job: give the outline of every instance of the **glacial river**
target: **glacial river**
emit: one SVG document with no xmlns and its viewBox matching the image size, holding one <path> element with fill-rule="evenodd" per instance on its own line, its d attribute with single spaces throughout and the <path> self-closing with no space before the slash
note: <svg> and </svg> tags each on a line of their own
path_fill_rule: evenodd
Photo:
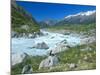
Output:
<svg viewBox="0 0 100 75">
<path fill-rule="evenodd" d="M 58 33 L 56 33 L 45 31 L 42 30 L 42 32 L 45 34 L 43 36 L 35 38 L 30 38 L 32 39 L 26 38 L 12 38 L 12 47 L 11 45 L 12 49 L 12 52 L 11 50 L 12 54 L 12 61 L 14 61 L 16 59 L 15 63 L 17 60 L 17 58 L 20 58 L 19 55 L 25 53 L 29 54 L 30 55 L 34 55 L 32 56 L 37 55 L 46 55 L 48 50 L 49 49 L 41 49 L 31 48 L 29 47 L 33 47 L 33 45 L 37 44 L 35 43 L 45 42 L 49 47 L 50 48 L 56 47 L 55 46 L 56 44 L 64 40 L 67 40 L 68 45 L 74 46 L 80 44 L 80 40 L 81 40 L 79 36 L 74 35 L 70 34 L 71 35 L 65 35 Z"/>
</svg>

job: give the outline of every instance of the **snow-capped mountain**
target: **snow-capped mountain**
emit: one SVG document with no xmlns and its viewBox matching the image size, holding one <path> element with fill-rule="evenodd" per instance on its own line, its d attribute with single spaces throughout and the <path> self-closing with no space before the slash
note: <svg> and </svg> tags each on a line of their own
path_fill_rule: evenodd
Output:
<svg viewBox="0 0 100 75">
<path fill-rule="evenodd" d="M 96 10 L 93 10 L 93 11 L 79 12 L 81 13 L 72 14 L 65 17 L 64 18 L 64 19 L 59 21 L 53 20 L 46 20 L 39 22 L 40 26 L 44 28 L 45 27 L 59 25 L 72 24 L 82 24 L 95 23 L 96 21 Z"/>
<path fill-rule="evenodd" d="M 96 22 L 96 11 L 94 10 L 92 11 L 80 12 L 80 13 L 69 15 L 65 17 L 63 17 L 65 18 L 56 24 L 56 25 L 60 25 L 69 24 L 81 24 L 88 23 L 92 23 Z"/>
<path fill-rule="evenodd" d="M 80 16 L 78 15 L 83 16 L 89 16 L 97 12 L 94 10 L 92 11 L 82 12 L 75 14 L 66 16 L 65 18 L 71 18 L 69 17 Z"/>
</svg>

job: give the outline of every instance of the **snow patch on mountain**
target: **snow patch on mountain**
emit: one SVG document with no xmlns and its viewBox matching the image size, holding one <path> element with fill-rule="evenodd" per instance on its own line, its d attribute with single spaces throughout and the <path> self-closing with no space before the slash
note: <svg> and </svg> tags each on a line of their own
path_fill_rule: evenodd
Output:
<svg viewBox="0 0 100 75">
<path fill-rule="evenodd" d="M 68 18 L 76 16 L 89 16 L 97 12 L 95 11 L 97 10 L 95 10 L 91 11 L 82 12 L 75 14 L 66 16 L 65 19 Z"/>
</svg>

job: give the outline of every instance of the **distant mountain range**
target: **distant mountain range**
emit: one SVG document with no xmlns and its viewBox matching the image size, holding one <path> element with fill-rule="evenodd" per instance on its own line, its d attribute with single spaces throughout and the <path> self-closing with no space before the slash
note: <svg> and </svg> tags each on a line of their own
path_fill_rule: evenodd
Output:
<svg viewBox="0 0 100 75">
<path fill-rule="evenodd" d="M 39 21 L 40 27 L 45 28 L 46 27 L 53 26 L 59 21 L 55 20 L 48 19 L 49 20 L 40 21 L 40 23 Z"/>
<path fill-rule="evenodd" d="M 41 21 L 40 24 L 42 27 L 50 26 L 54 26 L 57 25 L 55 26 L 60 25 L 73 24 L 84 24 L 95 23 L 96 21 L 96 12 L 94 9 L 93 11 L 89 11 L 77 13 L 78 14 L 69 15 L 63 18 L 65 19 L 58 21 L 53 20 L 49 20 Z"/>
<path fill-rule="evenodd" d="M 92 11 L 82 12 L 75 14 L 66 16 L 65 18 L 57 23 L 56 24 L 56 25 L 60 25 L 71 24 L 85 24 L 92 23 L 96 22 L 96 11 L 94 10 Z"/>
</svg>

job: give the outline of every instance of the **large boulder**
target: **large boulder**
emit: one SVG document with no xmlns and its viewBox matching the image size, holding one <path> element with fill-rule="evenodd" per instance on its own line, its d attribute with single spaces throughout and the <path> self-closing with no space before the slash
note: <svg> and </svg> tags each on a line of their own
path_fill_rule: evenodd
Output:
<svg viewBox="0 0 100 75">
<path fill-rule="evenodd" d="M 13 53 L 12 56 L 12 65 L 11 63 L 12 66 L 16 64 L 21 63 L 26 56 L 25 54 L 15 53 Z"/>
<path fill-rule="evenodd" d="M 29 30 L 29 26 L 27 25 L 23 25 L 22 24 L 21 29 L 27 30 L 28 31 Z"/>
<path fill-rule="evenodd" d="M 58 58 L 55 54 L 54 56 L 48 56 L 48 58 L 47 58 L 42 61 L 41 62 L 39 66 L 39 69 L 44 68 L 51 68 L 53 66 L 57 65 L 59 62 Z"/>
<path fill-rule="evenodd" d="M 32 67 L 29 63 L 29 65 L 25 65 L 23 68 L 21 73 L 24 74 L 31 74 L 33 71 Z"/>
<path fill-rule="evenodd" d="M 48 49 L 48 53 L 49 51 L 53 51 L 51 52 L 55 54 L 58 53 L 62 51 L 68 50 L 70 47 L 67 43 L 67 41 L 66 40 L 62 40 L 61 42 L 56 44 L 54 48 L 52 48 Z"/>
<path fill-rule="evenodd" d="M 49 48 L 47 44 L 44 42 L 40 42 L 42 43 L 38 43 L 34 46 L 33 47 L 33 48 L 42 49 L 48 49 Z"/>
</svg>

